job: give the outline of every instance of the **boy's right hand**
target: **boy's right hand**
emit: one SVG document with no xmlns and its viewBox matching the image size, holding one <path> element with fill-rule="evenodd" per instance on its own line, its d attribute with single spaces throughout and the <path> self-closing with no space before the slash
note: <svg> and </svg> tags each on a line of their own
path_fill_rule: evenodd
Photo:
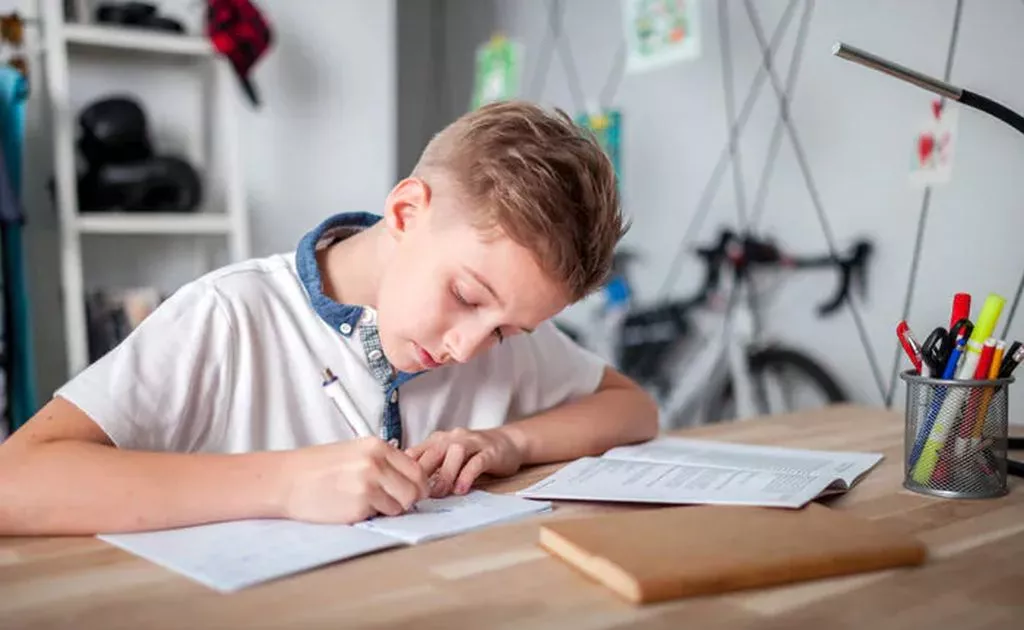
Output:
<svg viewBox="0 0 1024 630">
<path fill-rule="evenodd" d="M 397 515 L 405 512 L 419 500 L 430 496 L 425 474 L 415 460 L 377 437 L 367 437 L 336 443 L 303 448 L 291 452 L 284 467 L 285 481 L 285 516 L 292 519 L 313 522 L 338 523 L 354 523 L 378 514 Z"/>
</svg>

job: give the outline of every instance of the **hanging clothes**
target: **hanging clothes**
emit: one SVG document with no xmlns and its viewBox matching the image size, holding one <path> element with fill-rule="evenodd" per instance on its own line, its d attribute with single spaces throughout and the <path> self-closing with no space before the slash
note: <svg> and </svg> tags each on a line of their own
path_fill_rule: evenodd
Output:
<svg viewBox="0 0 1024 630">
<path fill-rule="evenodd" d="M 20 203 L 25 101 L 28 93 L 28 84 L 21 72 L 10 66 L 0 66 L 0 140 L 3 156 L 3 174 L 10 192 L 9 199 L 0 198 L 0 202 L 13 203 L 13 207 L 0 214 L 0 227 L 2 231 L 2 257 L 5 353 L 7 357 L 6 389 L 8 400 L 8 416 L 12 429 L 16 430 L 37 411 L 34 356 L 22 232 L 24 221 Z"/>
</svg>

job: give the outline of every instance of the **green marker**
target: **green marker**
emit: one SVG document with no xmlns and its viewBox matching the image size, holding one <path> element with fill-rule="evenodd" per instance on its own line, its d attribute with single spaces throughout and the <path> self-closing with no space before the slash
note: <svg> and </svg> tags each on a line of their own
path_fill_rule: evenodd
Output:
<svg viewBox="0 0 1024 630">
<path fill-rule="evenodd" d="M 994 331 L 996 325 L 1006 301 L 1004 297 L 997 294 L 989 294 L 984 303 L 977 322 L 968 340 L 966 350 L 969 354 L 965 358 L 956 378 L 963 380 L 972 378 L 984 344 Z"/>
</svg>

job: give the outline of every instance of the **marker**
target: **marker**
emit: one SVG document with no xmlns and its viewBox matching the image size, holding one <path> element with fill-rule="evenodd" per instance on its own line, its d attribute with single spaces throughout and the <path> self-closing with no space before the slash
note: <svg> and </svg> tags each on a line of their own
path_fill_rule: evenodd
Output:
<svg viewBox="0 0 1024 630">
<path fill-rule="evenodd" d="M 953 387 L 947 392 L 933 424 L 920 456 L 914 466 L 913 479 L 919 483 L 926 484 L 930 481 L 938 460 L 939 452 L 945 444 L 951 429 L 961 412 L 963 404 L 970 389 L 961 387 Z M 972 378 L 980 360 L 984 342 L 991 336 L 1006 300 L 998 294 L 989 294 L 985 301 L 977 322 L 966 344 L 963 363 L 958 368 L 952 360 L 960 354 L 955 349 L 946 370 L 949 374 L 951 364 L 958 380 L 966 380 Z M 958 343 L 956 347 L 960 348 L 964 344 Z"/>
<path fill-rule="evenodd" d="M 986 387 L 983 391 L 972 433 L 972 442 L 980 440 L 991 399 L 994 393 L 995 389 L 991 387 Z M 1005 341 L 999 340 L 996 344 L 987 375 L 987 380 L 996 380 L 999 376 L 1002 360 L 1006 345 Z"/>
<path fill-rule="evenodd" d="M 899 340 L 903 348 L 918 374 L 922 373 L 922 357 L 921 346 L 913 334 L 905 320 L 901 320 L 897 325 L 896 332 Z"/>
<path fill-rule="evenodd" d="M 972 378 L 977 367 L 983 346 L 994 330 L 1002 309 L 1005 304 L 1005 298 L 996 294 L 990 294 L 986 299 L 977 323 L 974 328 L 967 343 L 967 352 L 964 363 L 958 371 L 956 378 L 962 380 Z"/>
<path fill-rule="evenodd" d="M 325 392 L 333 401 L 353 431 L 358 437 L 369 437 L 374 435 L 368 424 L 359 413 L 355 406 L 342 387 L 340 382 L 328 367 L 323 372 L 324 379 L 322 386 Z"/>
<path fill-rule="evenodd" d="M 970 319 L 971 297 L 970 293 L 957 293 L 954 296 L 950 322 L 950 330 L 955 324 L 962 319 Z"/>
<path fill-rule="evenodd" d="M 972 388 L 969 394 L 964 416 L 960 419 L 954 452 L 958 458 L 964 455 L 979 417 L 984 417 L 980 412 L 980 404 L 983 394 L 981 388 Z M 994 338 L 988 338 L 984 344 L 978 364 L 972 377 L 976 380 L 981 381 L 986 379 L 990 370 L 997 342 Z M 969 418 L 966 414 L 975 409 L 975 415 Z"/>
<path fill-rule="evenodd" d="M 1015 341 L 1007 351 L 1001 364 L 1000 377 L 1005 378 L 1010 376 L 1016 368 L 1024 359 L 1024 345 L 1019 341 Z"/>
</svg>

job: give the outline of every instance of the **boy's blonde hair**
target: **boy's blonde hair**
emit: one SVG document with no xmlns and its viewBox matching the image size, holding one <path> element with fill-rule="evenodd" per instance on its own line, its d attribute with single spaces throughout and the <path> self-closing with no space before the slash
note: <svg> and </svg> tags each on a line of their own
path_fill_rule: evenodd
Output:
<svg viewBox="0 0 1024 630">
<path fill-rule="evenodd" d="M 428 181 L 439 174 L 452 184 L 471 214 L 470 220 L 479 228 L 498 231 L 534 253 L 545 272 L 562 283 L 572 301 L 579 300 L 600 286 L 609 273 L 614 249 L 629 227 L 622 215 L 615 173 L 611 162 L 590 133 L 577 126 L 562 110 L 549 111 L 528 102 L 510 101 L 488 104 L 457 119 L 436 135 L 426 147 L 412 174 Z"/>
</svg>

